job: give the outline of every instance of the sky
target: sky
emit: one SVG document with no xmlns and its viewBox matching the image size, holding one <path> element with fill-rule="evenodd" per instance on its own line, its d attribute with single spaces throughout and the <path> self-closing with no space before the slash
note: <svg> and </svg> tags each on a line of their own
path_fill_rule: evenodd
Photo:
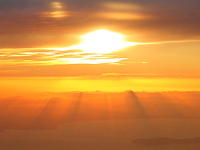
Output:
<svg viewBox="0 0 200 150">
<path fill-rule="evenodd" d="M 82 77 L 91 79 L 100 78 L 106 79 L 131 78 L 200 78 L 200 61 L 199 57 L 200 53 L 200 33 L 199 29 L 200 23 L 200 11 L 199 7 L 200 3 L 198 0 L 119 0 L 112 1 L 106 0 L 59 0 L 55 1 L 51 0 L 1 0 L 0 3 L 0 64 L 0 77 L 38 77 L 43 76 L 52 77 Z M 137 44 L 125 47 L 109 53 L 96 53 L 95 48 L 101 45 L 101 41 L 92 51 L 83 50 L 83 45 L 80 44 L 82 35 L 95 31 L 102 30 L 102 29 L 124 35 L 126 42 L 135 43 Z M 109 40 L 112 46 L 118 41 Z M 93 42 L 91 37 L 86 43 Z M 106 36 L 98 40 L 102 41 Z"/>
<path fill-rule="evenodd" d="M 0 0 L 0 149 L 30 150 L 40 149 L 57 150 L 65 148 L 94 150 L 103 149 L 138 149 L 143 149 L 145 145 L 151 148 L 161 146 L 165 149 L 188 149 L 200 147 L 200 132 L 199 128 L 200 122 L 200 58 L 200 0 Z"/>
</svg>

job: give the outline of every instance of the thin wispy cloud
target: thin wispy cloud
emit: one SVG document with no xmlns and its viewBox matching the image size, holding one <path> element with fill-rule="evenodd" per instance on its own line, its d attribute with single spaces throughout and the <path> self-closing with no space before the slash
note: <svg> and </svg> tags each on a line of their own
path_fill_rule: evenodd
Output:
<svg viewBox="0 0 200 150">
<path fill-rule="evenodd" d="M 116 56 L 110 55 L 96 54 L 90 53 L 86 53 L 80 50 L 62 50 L 62 52 L 59 48 L 57 49 L 55 48 L 54 50 L 46 48 L 25 48 L 23 49 L 2 49 L 0 55 L 0 60 L 9 63 L 15 62 L 16 63 L 36 63 L 47 64 L 45 63 L 54 64 L 92 64 L 111 63 L 118 63 L 121 61 L 127 59 L 125 58 L 121 58 Z"/>
<path fill-rule="evenodd" d="M 65 64 L 91 64 L 112 63 L 119 63 L 124 60 L 125 60 L 129 58 L 122 57 L 122 58 L 116 55 L 110 54 L 98 54 L 85 52 L 84 50 L 78 49 L 79 45 L 75 45 L 73 46 L 66 47 L 60 48 L 22 48 L 4 49 L 0 49 L 1 51 L 0 56 L 0 60 L 6 62 L 13 62 L 26 63 L 30 61 L 34 63 L 40 63 L 44 64 L 45 63 L 60 64 L 64 63 Z M 166 44 L 170 44 L 189 43 L 200 42 L 200 40 L 179 40 L 175 41 L 166 41 L 139 43 L 141 42 L 128 42 L 130 43 L 130 47 L 139 46 L 155 45 Z M 139 63 L 144 64 L 149 62 L 143 61 L 136 62 L 134 61 L 130 61 L 134 63 Z"/>
</svg>

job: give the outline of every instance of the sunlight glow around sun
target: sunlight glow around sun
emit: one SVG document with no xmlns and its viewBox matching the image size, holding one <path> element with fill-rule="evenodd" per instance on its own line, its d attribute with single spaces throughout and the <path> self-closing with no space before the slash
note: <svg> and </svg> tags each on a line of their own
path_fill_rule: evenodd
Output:
<svg viewBox="0 0 200 150">
<path fill-rule="evenodd" d="M 132 46 L 133 46 L 133 43 L 127 42 L 123 39 L 126 37 L 122 34 L 118 33 L 103 29 L 100 29 L 86 34 L 81 36 L 82 40 L 82 41 L 78 47 L 86 52 L 91 53 L 109 53 L 120 50 L 127 47 Z"/>
<path fill-rule="evenodd" d="M 128 47 L 140 45 L 145 45 L 145 43 L 129 42 L 125 40 L 125 35 L 120 33 L 111 31 L 106 29 L 100 29 L 82 35 L 80 36 L 81 40 L 81 41 L 79 44 L 61 48 L 47 48 L 45 49 L 50 49 L 62 51 L 71 50 L 79 50 L 83 51 L 80 53 L 85 53 L 102 54 L 106 54 L 121 50 Z"/>
</svg>

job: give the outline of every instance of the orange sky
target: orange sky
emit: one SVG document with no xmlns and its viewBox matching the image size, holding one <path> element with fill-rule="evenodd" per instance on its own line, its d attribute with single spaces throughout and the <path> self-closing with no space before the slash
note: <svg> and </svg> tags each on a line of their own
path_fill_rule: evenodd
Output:
<svg viewBox="0 0 200 150">
<path fill-rule="evenodd" d="M 134 80 L 137 78 L 145 78 L 158 83 L 162 77 L 164 81 L 168 81 L 164 78 L 173 79 L 177 79 L 176 83 L 181 83 L 179 79 L 187 79 L 182 83 L 187 83 L 190 79 L 192 84 L 199 81 L 200 73 L 200 61 L 199 57 L 200 53 L 199 18 L 198 2 L 194 0 L 189 1 L 183 0 L 184 1 L 176 0 L 172 2 L 164 1 L 160 2 L 153 0 L 150 4 L 147 0 L 139 1 L 140 0 L 133 1 L 129 0 L 123 1 L 119 0 L 118 2 L 101 0 L 99 1 L 66 1 L 60 0 L 56 1 L 48 0 L 43 1 L 35 0 L 14 2 L 14 0 L 2 0 L 0 3 L 0 18 L 2 22 L 0 25 L 0 71 L 1 81 L 6 79 L 9 84 L 10 82 L 7 77 L 73 77 L 81 78 L 84 82 L 85 78 L 89 80 L 97 80 L 105 79 L 109 82 L 118 79 L 123 79 L 125 84 L 129 80 Z M 100 43 L 92 37 L 86 41 L 87 47 L 83 44 L 82 36 L 98 29 L 104 29 L 115 34 L 114 36 L 104 35 L 98 39 Z M 102 50 L 100 46 L 104 45 L 106 41 L 111 44 L 110 49 L 117 45 L 122 47 L 115 51 L 111 51 L 107 53 L 96 53 Z M 123 35 L 123 43 L 118 42 L 118 39 L 114 40 L 117 34 Z M 188 84 L 184 84 L 186 90 L 198 90 L 197 86 L 188 88 Z M 124 46 L 125 42 L 140 43 L 133 46 Z M 171 86 L 165 85 L 169 88 L 163 88 L 163 90 L 177 90 Z M 139 90 L 150 90 L 147 88 L 136 88 Z M 182 91 L 181 85 L 176 88 Z M 123 89 L 130 88 L 130 85 L 124 87 Z M 87 49 L 89 44 L 91 50 Z"/>
<path fill-rule="evenodd" d="M 107 54 L 91 54 L 79 53 L 79 50 L 59 51 L 54 50 L 22 49 L 6 49 L 2 50 L 1 54 L 0 71 L 0 76 L 60 76 L 100 76 L 111 75 L 123 77 L 158 77 L 193 78 L 198 78 L 200 74 L 199 68 L 200 62 L 198 58 L 199 54 L 199 50 L 198 49 L 200 45 L 198 42 L 186 42 L 182 43 L 170 43 L 166 44 L 144 45 L 132 47 L 115 52 Z"/>
</svg>

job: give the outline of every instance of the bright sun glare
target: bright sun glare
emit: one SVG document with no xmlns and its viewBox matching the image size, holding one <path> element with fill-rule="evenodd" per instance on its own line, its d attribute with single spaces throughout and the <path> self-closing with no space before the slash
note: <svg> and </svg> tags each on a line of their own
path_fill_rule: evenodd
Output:
<svg viewBox="0 0 200 150">
<path fill-rule="evenodd" d="M 119 33 L 104 29 L 100 29 L 92 32 L 90 32 L 81 36 L 81 43 L 77 45 L 73 45 L 69 47 L 59 48 L 51 48 L 49 49 L 62 50 L 72 50 L 76 49 L 84 51 L 82 52 L 84 53 L 89 53 L 102 54 L 111 53 L 131 46 L 141 45 L 142 43 L 129 42 L 125 41 L 125 35 Z"/>
<path fill-rule="evenodd" d="M 91 53 L 109 53 L 131 46 L 133 46 L 133 44 L 129 42 L 126 42 L 124 39 L 125 36 L 122 34 L 118 33 L 103 29 L 99 30 L 97 30 L 86 34 L 82 36 L 82 42 L 78 47 L 86 52 Z"/>
</svg>

